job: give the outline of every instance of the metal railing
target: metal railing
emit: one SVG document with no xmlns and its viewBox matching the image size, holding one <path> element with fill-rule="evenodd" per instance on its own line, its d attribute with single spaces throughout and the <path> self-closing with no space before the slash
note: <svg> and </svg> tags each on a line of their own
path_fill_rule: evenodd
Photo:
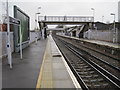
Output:
<svg viewBox="0 0 120 90">
<path fill-rule="evenodd" d="M 49 21 L 54 22 L 52 21 L 65 22 L 93 22 L 94 21 L 94 17 L 90 16 L 84 17 L 86 16 L 39 16 L 38 19 L 40 21 Z"/>
</svg>

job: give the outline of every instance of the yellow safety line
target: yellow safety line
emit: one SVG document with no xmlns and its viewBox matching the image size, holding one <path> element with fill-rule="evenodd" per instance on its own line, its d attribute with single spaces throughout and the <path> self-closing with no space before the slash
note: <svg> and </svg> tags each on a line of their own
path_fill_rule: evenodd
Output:
<svg viewBox="0 0 120 90">
<path fill-rule="evenodd" d="M 37 82 L 36 89 L 37 90 L 40 88 L 41 82 L 43 71 L 43 70 L 45 59 L 47 48 L 48 45 L 46 45 L 45 53 L 44 53 L 42 65 L 40 69 L 40 70 Z M 48 44 L 48 43 L 47 42 L 47 44 Z"/>
</svg>

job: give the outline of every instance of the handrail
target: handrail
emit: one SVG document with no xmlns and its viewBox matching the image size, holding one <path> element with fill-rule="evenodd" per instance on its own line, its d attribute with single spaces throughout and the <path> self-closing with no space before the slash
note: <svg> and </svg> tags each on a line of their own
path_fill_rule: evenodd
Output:
<svg viewBox="0 0 120 90">
<path fill-rule="evenodd" d="M 70 22 L 68 21 L 73 22 L 93 22 L 94 18 L 95 17 L 89 16 L 39 16 L 38 19 L 40 21 L 58 21 L 59 22 L 61 21 Z"/>
</svg>

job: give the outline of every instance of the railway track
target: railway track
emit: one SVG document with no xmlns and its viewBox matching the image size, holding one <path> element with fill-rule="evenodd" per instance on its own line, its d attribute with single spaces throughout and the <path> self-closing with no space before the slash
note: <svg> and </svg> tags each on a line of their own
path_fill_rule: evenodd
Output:
<svg viewBox="0 0 120 90">
<path fill-rule="evenodd" d="M 92 54 L 89 53 L 79 48 L 75 47 L 74 45 L 71 44 L 67 45 L 68 43 L 67 43 L 64 41 L 64 43 L 66 43 L 67 47 L 74 47 L 74 48 L 71 48 L 73 50 L 75 49 L 75 51 L 77 51 L 77 53 L 82 54 L 83 57 L 89 60 L 89 61 L 97 63 L 98 65 L 100 65 L 101 67 L 110 72 L 113 73 L 113 74 L 116 79 L 118 79 L 120 81 L 120 68 L 111 64 L 112 64 L 104 60 L 103 60 Z M 83 54 L 82 53 L 83 53 Z M 87 58 L 88 57 L 88 58 Z"/>
<path fill-rule="evenodd" d="M 63 39 L 65 38 L 59 38 L 63 40 L 68 44 L 70 45 L 68 46 L 75 47 L 73 48 L 82 53 L 86 53 L 85 56 L 85 57 L 89 57 L 89 60 L 91 60 L 98 64 L 102 67 L 108 71 L 113 73 L 113 75 L 115 75 L 119 80 L 120 78 L 120 61 L 114 60 L 116 59 L 111 59 L 111 57 L 107 56 L 105 57 L 101 54 L 93 52 L 92 54 L 91 50 L 87 49 L 86 49 L 77 43 L 74 42 L 71 44 L 72 40 L 71 42 L 67 41 L 67 42 Z M 72 44 L 74 43 L 74 45 Z"/>
<path fill-rule="evenodd" d="M 107 89 L 109 88 L 113 90 L 113 89 L 120 88 L 120 84 L 118 83 L 120 83 L 119 79 L 107 71 L 99 65 L 93 60 L 94 61 L 90 60 L 93 59 L 88 57 L 90 57 L 87 52 L 80 52 L 80 50 L 69 44 L 64 41 L 59 39 L 56 37 L 54 37 L 54 39 L 56 42 L 56 43 L 61 51 L 63 55 L 67 61 L 67 62 L 72 70 L 78 81 L 83 89 L 87 89 L 100 88 L 105 88 L 103 89 L 107 88 Z M 96 58 L 95 56 L 94 59 Z"/>
<path fill-rule="evenodd" d="M 71 42 L 75 44 L 77 46 L 78 44 L 78 47 L 88 51 L 88 50 L 91 51 L 93 52 L 91 53 L 95 52 L 105 58 L 106 57 L 110 57 L 105 59 L 107 60 L 105 61 L 110 61 L 111 58 L 112 62 L 110 62 L 114 65 L 116 65 L 120 68 L 120 61 L 119 54 L 115 55 L 115 56 L 112 55 L 111 57 L 111 54 L 109 54 L 106 52 L 105 51 L 107 50 L 105 50 L 101 52 L 99 49 L 99 46 L 98 49 L 95 49 L 89 46 L 86 46 L 86 44 L 83 44 L 85 43 L 78 40 L 68 37 L 69 38 L 62 36 L 57 35 L 60 37 L 61 37 L 61 40 L 63 37 L 64 41 L 66 38 L 67 42 L 71 43 Z M 112 53 L 112 52 L 109 51 L 109 53 Z M 119 53 L 119 51 L 117 52 Z M 114 61 L 114 62 L 113 63 L 113 61 Z M 117 64 L 118 64 L 119 65 L 117 65 Z"/>
</svg>

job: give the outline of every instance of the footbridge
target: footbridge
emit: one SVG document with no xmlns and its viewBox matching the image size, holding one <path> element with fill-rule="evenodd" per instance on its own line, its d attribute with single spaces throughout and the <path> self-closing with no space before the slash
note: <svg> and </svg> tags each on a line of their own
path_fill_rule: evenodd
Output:
<svg viewBox="0 0 120 90">
<path fill-rule="evenodd" d="M 56 25 L 60 24 L 65 25 L 79 25 L 80 24 L 81 25 L 82 24 L 86 26 L 84 30 L 82 32 L 87 30 L 88 28 L 92 28 L 94 21 L 94 17 L 90 16 L 39 16 L 38 18 L 38 22 L 40 27 L 40 31 L 42 29 L 44 29 L 45 33 L 46 31 L 47 24 L 48 25 Z"/>
<path fill-rule="evenodd" d="M 53 24 L 51 25 L 58 24 L 80 24 L 93 23 L 94 19 L 94 17 L 90 16 L 85 16 L 87 17 L 83 16 L 39 16 L 38 18 L 38 22 L 41 23 L 50 24 L 48 25 Z"/>
</svg>

